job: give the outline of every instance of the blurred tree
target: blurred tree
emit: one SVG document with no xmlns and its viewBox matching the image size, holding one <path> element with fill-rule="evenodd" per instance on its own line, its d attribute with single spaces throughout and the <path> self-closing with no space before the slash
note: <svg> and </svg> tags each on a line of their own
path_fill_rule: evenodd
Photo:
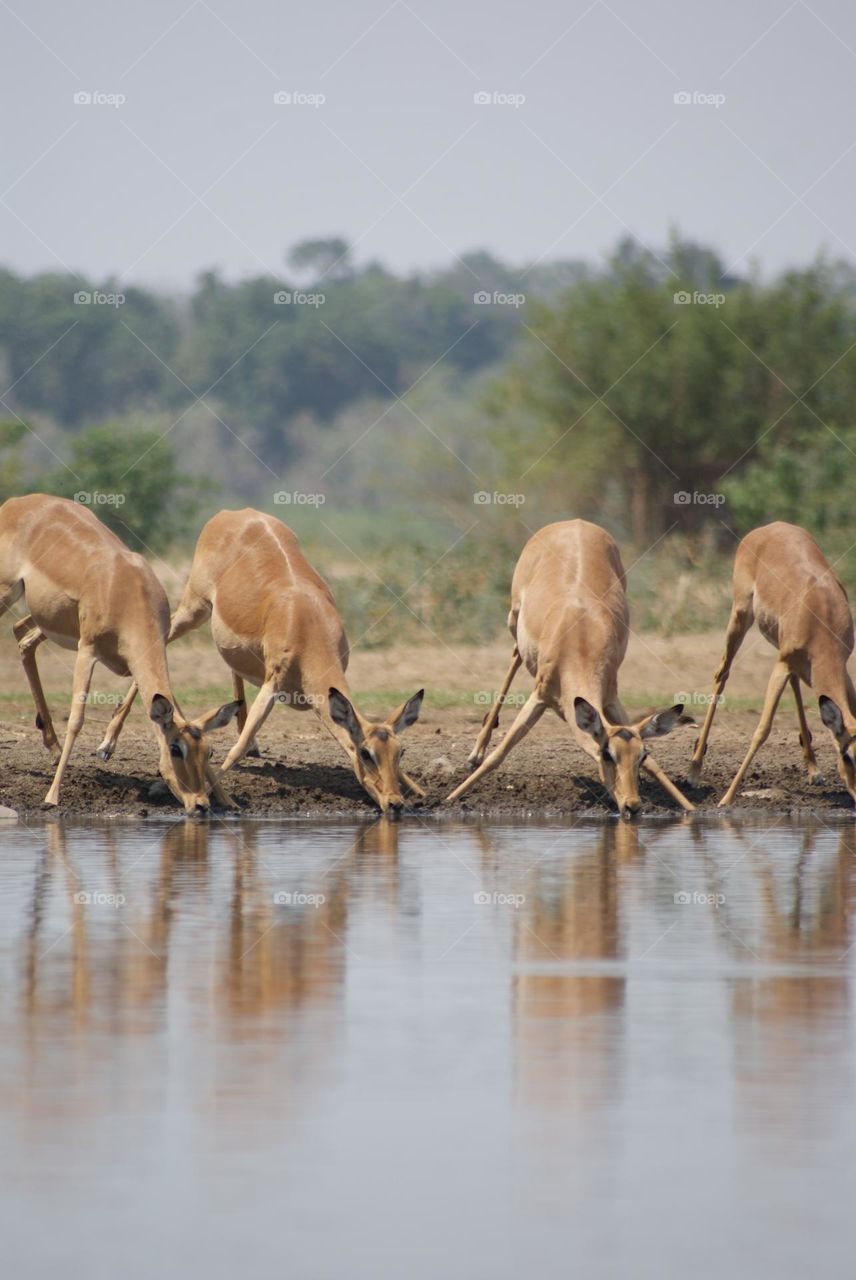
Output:
<svg viewBox="0 0 856 1280">
<path fill-rule="evenodd" d="M 134 550 L 162 551 L 177 539 L 194 531 L 195 518 L 204 496 L 210 492 L 211 485 L 179 472 L 173 446 L 163 437 L 168 425 L 138 427 L 133 420 L 106 422 L 89 428 L 73 438 L 67 465 L 42 481 L 46 491 L 77 500 L 88 506 Z"/>
</svg>

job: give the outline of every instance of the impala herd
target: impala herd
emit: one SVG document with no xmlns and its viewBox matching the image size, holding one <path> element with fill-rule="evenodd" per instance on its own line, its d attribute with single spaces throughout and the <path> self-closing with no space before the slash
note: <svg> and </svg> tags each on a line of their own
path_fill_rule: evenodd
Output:
<svg viewBox="0 0 856 1280">
<path fill-rule="evenodd" d="M 161 777 L 189 816 L 206 816 L 213 806 L 233 808 L 223 777 L 246 755 L 258 755 L 257 736 L 277 701 L 314 713 L 343 749 L 361 786 L 384 814 L 401 811 L 407 793 L 422 797 L 426 792 L 403 769 L 400 735 L 419 718 L 424 690 L 417 692 L 382 720 L 368 718 L 355 707 L 347 682 L 348 642 L 330 589 L 305 558 L 295 534 L 276 518 L 254 510 L 222 511 L 203 526 L 185 590 L 172 620 L 165 592 L 147 561 L 130 549 L 88 509 L 67 499 L 36 494 L 10 499 L 0 507 L 0 613 L 22 601 L 27 612 L 13 627 L 44 745 L 57 761 L 45 805 L 58 806 L 63 775 L 83 721 L 95 663 L 133 682 L 96 753 L 108 761 L 138 692 L 157 745 Z M 648 744 L 690 720 L 680 703 L 633 721 L 620 702 L 617 682 L 629 635 L 626 579 L 617 544 L 605 530 L 582 519 L 546 525 L 526 542 L 513 574 L 508 626 L 515 644 L 502 690 L 485 718 L 468 761 L 475 769 L 446 799 L 456 801 L 499 765 L 549 708 L 569 725 L 579 745 L 596 763 L 601 781 L 623 819 L 640 813 L 639 778 L 644 769 L 684 811 L 695 807 L 655 761 Z M 801 681 L 818 696 L 821 719 L 835 741 L 840 778 L 856 803 L 856 692 L 846 667 L 855 639 L 847 594 L 811 536 L 798 526 L 777 522 L 750 532 L 738 546 L 725 651 L 688 772 L 689 783 L 698 783 L 717 706 L 740 645 L 754 620 L 777 653 L 760 720 L 747 753 L 719 805 L 732 805 L 756 752 L 768 737 L 781 694 L 789 683 L 794 696 L 803 755 L 810 781 L 820 777 L 801 695 Z M 232 672 L 235 699 L 191 719 L 182 714 L 171 688 L 166 647 L 208 619 L 218 652 Z M 71 707 L 63 743 L 58 741 L 39 676 L 35 653 L 46 639 L 75 652 Z M 497 747 L 487 751 L 512 681 L 524 664 L 535 687 Z M 214 766 L 208 735 L 236 720 L 239 734 L 220 765 Z M 248 711 L 244 699 L 245 681 L 259 689 Z"/>
</svg>

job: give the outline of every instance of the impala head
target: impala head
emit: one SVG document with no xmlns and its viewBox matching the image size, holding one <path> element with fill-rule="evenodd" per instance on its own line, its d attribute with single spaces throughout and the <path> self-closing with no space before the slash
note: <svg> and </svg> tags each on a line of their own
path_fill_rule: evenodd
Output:
<svg viewBox="0 0 856 1280">
<path fill-rule="evenodd" d="M 856 735 L 847 728 L 841 711 L 837 703 L 827 696 L 823 695 L 818 700 L 823 723 L 832 732 L 838 747 L 838 768 L 840 776 L 852 798 L 856 801 L 856 765 L 853 752 L 856 745 Z"/>
<path fill-rule="evenodd" d="M 398 735 L 418 719 L 425 690 L 420 690 L 381 722 L 369 721 L 359 713 L 348 698 L 338 690 L 331 687 L 328 693 L 328 705 L 332 721 L 347 731 L 356 752 L 355 774 L 384 813 L 400 810 L 404 803 L 401 792 L 402 779 L 399 764 L 403 751 Z"/>
<path fill-rule="evenodd" d="M 162 694 L 156 694 L 152 700 L 149 715 L 162 732 L 170 764 L 163 770 L 165 780 L 184 807 L 187 815 L 206 816 L 210 813 L 208 767 L 212 751 L 205 734 L 228 725 L 242 705 L 240 700 L 224 704 L 206 713 L 194 721 L 187 721 L 176 711 L 171 701 Z"/>
<path fill-rule="evenodd" d="M 640 767 L 647 754 L 645 740 L 666 735 L 680 722 L 683 711 L 683 703 L 650 715 L 629 726 L 605 724 L 595 707 L 580 696 L 574 699 L 576 725 L 592 737 L 599 749 L 599 769 L 601 781 L 610 793 L 622 818 L 628 820 L 640 812 L 639 779 Z"/>
</svg>

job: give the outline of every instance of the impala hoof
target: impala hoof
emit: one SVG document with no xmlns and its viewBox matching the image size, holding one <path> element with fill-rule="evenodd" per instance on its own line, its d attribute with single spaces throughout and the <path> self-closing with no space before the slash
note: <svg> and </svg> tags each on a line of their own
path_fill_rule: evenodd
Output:
<svg viewBox="0 0 856 1280">
<path fill-rule="evenodd" d="M 245 756 L 249 758 L 261 758 L 261 753 L 257 745 L 253 745 L 246 751 Z"/>
<path fill-rule="evenodd" d="M 818 772 L 808 776 L 809 785 L 816 785 L 818 786 L 825 785 L 825 777 L 822 773 Z"/>
<path fill-rule="evenodd" d="M 95 752 L 96 756 L 103 761 L 109 761 L 113 753 L 113 747 L 102 745 Z"/>
</svg>

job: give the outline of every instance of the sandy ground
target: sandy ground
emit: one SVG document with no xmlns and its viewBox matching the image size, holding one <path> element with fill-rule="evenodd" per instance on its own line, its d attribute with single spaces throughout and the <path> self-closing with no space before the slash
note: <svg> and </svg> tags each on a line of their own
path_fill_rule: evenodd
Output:
<svg viewBox="0 0 856 1280">
<path fill-rule="evenodd" d="M 415 807 L 424 812 L 556 815 L 609 812 L 610 804 L 589 760 L 577 747 L 568 728 L 548 714 L 497 771 L 479 782 L 457 807 L 443 806 L 443 797 L 467 775 L 466 760 L 486 709 L 485 702 L 501 683 L 510 655 L 510 640 L 501 638 L 479 647 L 441 644 L 354 654 L 348 674 L 359 706 L 367 713 L 388 713 L 396 700 L 424 685 L 441 705 L 426 704 L 419 722 L 406 732 L 406 768 L 429 792 Z M 248 815 L 370 815 L 373 807 L 353 777 L 344 755 L 311 714 L 276 707 L 261 735 L 262 759 L 243 761 L 229 774 L 229 791 Z M 131 714 L 112 761 L 103 763 L 93 754 L 124 685 L 98 667 L 85 723 L 65 776 L 61 813 L 131 815 L 179 813 L 173 798 L 149 795 L 156 773 L 156 751 L 139 705 Z M 805 700 L 825 783 L 809 786 L 803 769 L 793 705 L 789 693 L 783 699 L 773 731 L 745 781 L 741 805 L 782 811 L 847 809 L 851 804 L 838 778 L 833 747 L 811 699 Z M 701 722 L 713 672 L 721 656 L 721 634 L 668 637 L 653 635 L 633 636 L 621 676 L 623 701 L 639 714 L 684 698 L 687 710 Z M 3 760 L 0 801 L 24 814 L 38 812 L 52 776 L 52 763 L 34 726 L 34 710 L 11 635 L 0 638 L 0 748 Z M 738 766 L 756 723 L 774 653 L 755 631 L 745 641 L 716 720 L 701 785 L 685 792 L 697 806 L 712 809 Z M 229 676 L 205 633 L 181 642 L 169 650 L 174 689 L 188 715 L 232 696 Z M 72 655 L 44 645 L 38 662 L 58 733 L 62 737 L 70 692 Z M 681 787 L 698 730 L 686 725 L 656 744 L 656 758 Z M 645 812 L 666 813 L 677 808 L 654 781 L 643 780 L 641 791 Z M 235 730 L 232 726 L 214 736 L 215 760 L 222 758 Z M 520 672 L 511 693 L 526 696 L 533 682 Z M 495 744 L 517 709 L 504 709 Z"/>
</svg>

